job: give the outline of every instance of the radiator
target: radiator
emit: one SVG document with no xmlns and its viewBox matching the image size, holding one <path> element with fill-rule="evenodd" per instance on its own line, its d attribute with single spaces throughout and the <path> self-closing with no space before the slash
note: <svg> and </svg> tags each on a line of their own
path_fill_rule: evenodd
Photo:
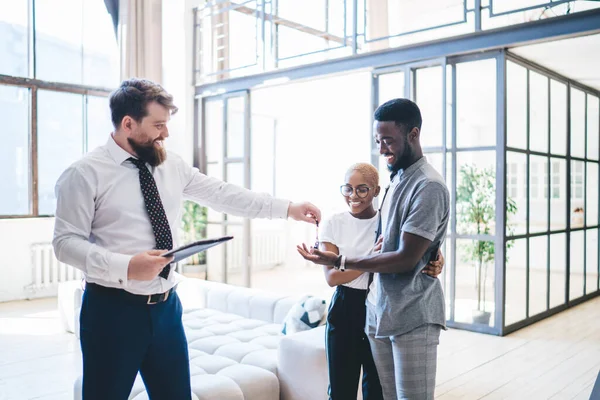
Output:
<svg viewBox="0 0 600 400">
<path fill-rule="evenodd" d="M 31 245 L 32 284 L 27 288 L 33 291 L 55 291 L 59 283 L 74 280 L 78 280 L 82 278 L 82 274 L 80 270 L 61 262 L 55 257 L 52 245 L 51 243 L 40 243 Z"/>
<path fill-rule="evenodd" d="M 254 270 L 271 268 L 280 265 L 284 263 L 286 250 L 284 245 L 282 236 L 286 236 L 280 231 L 261 231 L 253 234 L 251 238 L 251 268 Z M 241 238 L 227 243 L 228 249 L 228 269 L 233 270 L 240 269 L 242 265 L 243 249 L 243 241 Z"/>
<path fill-rule="evenodd" d="M 280 231 L 268 231 L 254 234 L 251 239 L 252 249 L 252 268 L 266 268 L 280 265 L 284 263 L 286 250 L 282 236 L 286 236 Z"/>
<path fill-rule="evenodd" d="M 60 282 L 82 279 L 82 274 L 80 270 L 59 261 L 55 256 L 51 243 L 39 243 L 31 245 L 32 284 L 26 288 L 33 291 L 55 292 Z M 263 231 L 252 235 L 252 269 L 265 269 L 284 264 L 285 250 L 281 231 Z M 228 248 L 228 254 L 229 268 L 234 270 L 242 266 L 243 240 L 235 240 L 226 244 Z M 182 264 L 178 263 L 174 269 L 178 272 L 182 272 Z"/>
</svg>

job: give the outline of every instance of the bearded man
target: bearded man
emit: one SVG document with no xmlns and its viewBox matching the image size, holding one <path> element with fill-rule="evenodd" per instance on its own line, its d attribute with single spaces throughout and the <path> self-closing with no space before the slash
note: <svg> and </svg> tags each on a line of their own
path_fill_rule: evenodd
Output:
<svg viewBox="0 0 600 400">
<path fill-rule="evenodd" d="M 140 373 L 151 399 L 191 399 L 189 360 L 186 338 L 182 323 L 182 306 L 175 290 L 180 277 L 171 268 L 172 259 L 161 255 L 176 245 L 180 211 L 184 198 L 212 208 L 217 211 L 248 218 L 291 218 L 312 223 L 320 219 L 320 210 L 308 203 L 293 203 L 264 194 L 259 194 L 205 175 L 165 149 L 164 142 L 169 136 L 168 121 L 177 111 L 172 96 L 156 83 L 140 79 L 130 79 L 123 82 L 109 97 L 111 116 L 114 129 L 105 145 L 94 150 L 72 165 L 62 174 L 56 185 L 57 206 L 53 245 L 58 259 L 83 271 L 86 283 L 80 317 L 80 333 L 83 364 L 83 399 L 128 399 L 136 376 Z"/>
</svg>

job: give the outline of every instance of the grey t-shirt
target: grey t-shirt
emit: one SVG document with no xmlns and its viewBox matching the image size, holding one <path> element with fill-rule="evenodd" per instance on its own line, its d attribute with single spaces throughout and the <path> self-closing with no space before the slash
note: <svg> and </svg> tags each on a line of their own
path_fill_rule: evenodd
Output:
<svg viewBox="0 0 600 400">
<path fill-rule="evenodd" d="M 392 252 L 398 250 L 401 232 L 405 232 L 420 236 L 432 242 L 426 253 L 411 272 L 399 274 L 380 274 L 377 282 L 377 307 L 368 307 L 371 312 L 375 312 L 376 327 L 375 332 L 368 332 L 378 337 L 386 337 L 404 334 L 426 323 L 437 324 L 445 327 L 444 296 L 440 280 L 421 273 L 435 250 L 445 239 L 449 216 L 450 199 L 448 190 L 442 177 L 423 157 L 400 174 L 397 186 L 385 201 L 390 201 L 390 210 L 387 220 L 381 222 L 386 225 L 382 252 Z"/>
</svg>

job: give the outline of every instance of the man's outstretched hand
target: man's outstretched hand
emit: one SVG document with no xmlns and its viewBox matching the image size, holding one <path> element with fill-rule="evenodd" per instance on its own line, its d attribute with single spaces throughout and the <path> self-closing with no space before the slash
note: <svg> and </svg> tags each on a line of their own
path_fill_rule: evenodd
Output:
<svg viewBox="0 0 600 400">
<path fill-rule="evenodd" d="M 316 264 L 333 266 L 338 257 L 336 253 L 328 251 L 321 251 L 317 249 L 313 248 L 309 248 L 304 244 L 297 246 L 297 250 L 303 258 Z"/>
<path fill-rule="evenodd" d="M 317 207 L 310 203 L 306 202 L 300 203 L 290 203 L 288 210 L 288 217 L 293 219 L 297 221 L 302 221 L 315 224 L 317 221 L 321 221 L 321 211 Z"/>
</svg>

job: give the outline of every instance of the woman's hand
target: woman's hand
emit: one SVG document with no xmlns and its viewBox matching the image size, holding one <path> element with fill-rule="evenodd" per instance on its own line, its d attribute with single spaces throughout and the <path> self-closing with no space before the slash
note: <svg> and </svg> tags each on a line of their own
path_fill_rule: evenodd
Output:
<svg viewBox="0 0 600 400">
<path fill-rule="evenodd" d="M 372 252 L 374 253 L 378 253 L 381 252 L 383 240 L 383 235 L 380 235 L 374 247 Z"/>
<path fill-rule="evenodd" d="M 424 273 L 432 277 L 437 278 L 439 274 L 441 274 L 443 267 L 445 263 L 445 259 L 440 249 L 439 251 L 438 249 L 437 260 L 429 262 L 422 271 L 422 273 Z"/>
<path fill-rule="evenodd" d="M 316 264 L 324 265 L 333 266 L 339 255 L 330 251 L 321 251 L 317 249 L 313 248 L 308 248 L 305 243 L 301 245 L 297 245 L 297 250 L 303 258 Z"/>
</svg>

